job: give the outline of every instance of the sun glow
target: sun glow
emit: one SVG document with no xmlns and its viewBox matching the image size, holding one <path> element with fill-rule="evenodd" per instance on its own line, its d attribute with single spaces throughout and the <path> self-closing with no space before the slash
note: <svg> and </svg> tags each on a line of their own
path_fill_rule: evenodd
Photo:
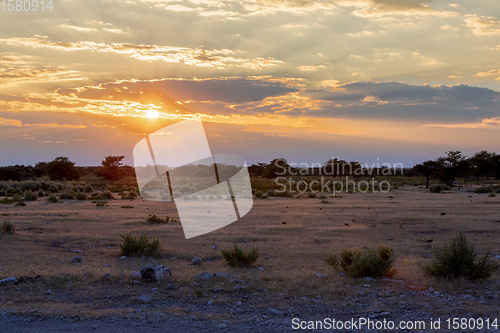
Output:
<svg viewBox="0 0 500 333">
<path fill-rule="evenodd" d="M 146 113 L 146 117 L 150 119 L 154 119 L 159 117 L 159 112 L 156 110 L 148 110 Z"/>
</svg>

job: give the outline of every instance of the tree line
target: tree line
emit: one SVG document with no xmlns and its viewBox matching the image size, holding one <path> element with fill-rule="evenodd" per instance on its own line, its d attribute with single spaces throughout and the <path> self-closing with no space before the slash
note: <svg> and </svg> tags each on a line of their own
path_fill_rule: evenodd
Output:
<svg viewBox="0 0 500 333">
<path fill-rule="evenodd" d="M 277 158 L 267 163 L 255 163 L 249 167 L 249 172 L 252 177 L 275 178 L 280 176 L 301 175 L 308 175 L 312 176 L 325 175 L 336 177 L 351 176 L 355 177 L 366 176 L 403 176 L 410 177 L 421 176 L 426 179 L 426 188 L 432 178 L 450 186 L 459 178 L 471 179 L 490 178 L 500 179 L 500 154 L 483 150 L 468 157 L 460 151 L 447 151 L 445 155 L 432 160 L 427 160 L 410 168 L 397 168 L 386 165 L 379 165 L 368 167 L 357 161 L 347 161 L 333 157 L 322 164 L 307 166 L 289 164 L 285 158 Z M 127 177 L 135 177 L 134 167 L 124 165 L 122 161 L 125 156 L 106 156 L 99 167 L 79 167 L 67 157 L 58 157 L 49 162 L 40 162 L 32 166 L 17 165 L 0 167 L 0 180 L 14 180 L 18 181 L 37 178 L 48 177 L 52 180 L 77 180 L 81 177 L 100 177 L 111 180 L 117 180 Z"/>
<path fill-rule="evenodd" d="M 135 172 L 133 167 L 124 165 L 122 161 L 125 156 L 108 156 L 101 162 L 101 166 L 91 166 L 83 167 L 77 166 L 67 157 L 60 156 L 49 162 L 38 162 L 33 166 L 17 165 L 0 167 L 0 180 L 10 180 L 19 181 L 47 177 L 51 180 L 78 180 L 82 177 L 100 177 L 111 180 L 118 180 L 127 177 L 135 177 Z"/>
</svg>

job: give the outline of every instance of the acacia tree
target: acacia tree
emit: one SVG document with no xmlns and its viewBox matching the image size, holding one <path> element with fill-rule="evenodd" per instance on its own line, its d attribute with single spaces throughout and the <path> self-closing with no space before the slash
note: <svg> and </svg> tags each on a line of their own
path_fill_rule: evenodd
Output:
<svg viewBox="0 0 500 333">
<path fill-rule="evenodd" d="M 466 175 L 469 169 L 469 163 L 466 156 L 463 155 L 461 151 L 447 151 L 445 157 L 439 157 L 437 162 L 440 164 L 440 168 L 439 177 L 441 181 L 450 186 L 451 186 L 457 177 L 464 176 Z"/>
<path fill-rule="evenodd" d="M 431 178 L 438 172 L 440 165 L 437 161 L 433 160 L 428 160 L 420 164 L 418 164 L 414 166 L 414 170 L 424 176 L 426 180 L 426 188 L 429 188 L 429 183 Z"/>
<path fill-rule="evenodd" d="M 68 157 L 58 157 L 46 164 L 46 171 L 49 176 L 50 180 L 77 180 L 80 178 L 80 174 L 78 170 L 75 166 L 75 163 L 70 161 Z"/>
<path fill-rule="evenodd" d="M 104 160 L 101 163 L 101 167 L 99 171 L 99 175 L 107 179 L 112 180 L 117 180 L 123 178 L 124 174 L 121 169 L 123 165 L 122 161 L 125 156 L 106 156 Z"/>
<path fill-rule="evenodd" d="M 488 177 L 494 175 L 495 171 L 495 153 L 491 153 L 484 150 L 475 153 L 469 160 L 474 172 L 474 176 L 477 180 L 482 177 Z"/>
</svg>

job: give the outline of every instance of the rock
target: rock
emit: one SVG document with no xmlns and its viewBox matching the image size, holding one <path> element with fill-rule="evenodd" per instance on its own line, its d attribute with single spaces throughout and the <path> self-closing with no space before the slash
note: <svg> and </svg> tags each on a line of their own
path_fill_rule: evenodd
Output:
<svg viewBox="0 0 500 333">
<path fill-rule="evenodd" d="M 111 264 L 104 264 L 103 267 L 111 267 Z"/>
<path fill-rule="evenodd" d="M 284 316 L 284 313 L 281 311 L 270 307 L 269 306 L 268 311 L 275 315 Z"/>
<path fill-rule="evenodd" d="M 153 297 L 148 295 L 143 295 L 139 296 L 136 300 L 137 302 L 145 304 L 149 303 L 153 301 Z"/>
<path fill-rule="evenodd" d="M 135 279 L 141 278 L 141 273 L 137 271 L 133 271 L 130 273 L 130 277 L 134 278 Z"/>
<path fill-rule="evenodd" d="M 127 259 L 127 257 L 125 256 L 121 256 L 120 259 L 121 260 Z"/>
<path fill-rule="evenodd" d="M 175 290 L 179 288 L 174 284 L 168 284 L 166 287 L 167 290 Z"/>
<path fill-rule="evenodd" d="M 191 264 L 194 265 L 201 265 L 202 263 L 202 259 L 199 257 L 195 256 L 192 260 Z"/>
<path fill-rule="evenodd" d="M 50 289 L 46 290 L 46 294 L 49 295 L 53 294 L 52 293 L 52 291 L 53 290 Z"/>
<path fill-rule="evenodd" d="M 235 277 L 232 275 L 227 273 L 223 273 L 217 272 L 213 274 L 214 277 L 219 278 L 224 278 Z"/>
<path fill-rule="evenodd" d="M 80 263 L 82 262 L 82 258 L 80 256 L 76 256 L 72 258 L 72 263 Z"/>
<path fill-rule="evenodd" d="M 263 271 L 265 269 L 262 267 L 258 267 L 258 271 L 259 270 Z"/>
<path fill-rule="evenodd" d="M 158 283 L 162 280 L 164 279 L 165 275 L 171 276 L 171 272 L 169 268 L 166 268 L 162 265 L 147 265 L 142 268 L 140 272 L 142 280 L 146 282 L 153 282 Z"/>
<path fill-rule="evenodd" d="M 19 283 L 15 277 L 10 277 L 5 279 L 0 280 L 0 286 L 5 286 Z"/>
<path fill-rule="evenodd" d="M 111 278 L 111 274 L 107 273 L 105 274 L 104 275 L 102 279 L 105 280 L 110 280 Z"/>
<path fill-rule="evenodd" d="M 81 250 L 74 250 L 73 253 L 78 254 L 76 253 L 81 253 Z"/>
<path fill-rule="evenodd" d="M 326 274 L 320 273 L 316 273 L 315 276 L 319 278 L 326 278 L 329 276 Z"/>
<path fill-rule="evenodd" d="M 204 272 L 200 274 L 194 276 L 194 279 L 204 280 L 208 280 L 212 278 L 213 276 L 213 275 L 207 272 Z"/>
<path fill-rule="evenodd" d="M 213 292 L 215 293 L 219 293 L 223 292 L 223 288 L 219 285 L 215 285 L 217 286 L 214 286 Z"/>
<path fill-rule="evenodd" d="M 206 304 L 209 306 L 213 305 L 213 301 L 211 300 Z"/>
<path fill-rule="evenodd" d="M 235 289 L 233 290 L 237 292 L 241 291 L 244 291 L 246 288 L 243 286 L 239 284 L 236 284 L 233 289 Z"/>
</svg>

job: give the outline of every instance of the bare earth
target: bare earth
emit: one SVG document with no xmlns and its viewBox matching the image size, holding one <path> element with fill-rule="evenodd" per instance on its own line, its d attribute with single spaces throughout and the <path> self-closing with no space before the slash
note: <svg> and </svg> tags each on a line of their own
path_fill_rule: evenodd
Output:
<svg viewBox="0 0 500 333">
<path fill-rule="evenodd" d="M 480 255 L 490 248 L 500 263 L 500 198 L 470 192 L 467 188 L 436 194 L 412 186 L 386 193 L 342 194 L 342 198 L 327 198 L 328 204 L 319 199 L 255 199 L 252 211 L 239 221 L 210 234 L 186 240 L 179 222 L 153 225 L 146 222 L 148 214 L 176 217 L 174 204 L 132 200 L 111 200 L 107 207 L 97 207 L 89 201 L 66 201 L 62 203 L 28 202 L 26 208 L 0 204 L 0 222 L 9 221 L 17 228 L 14 235 L 0 235 L 0 278 L 27 276 L 25 281 L 16 285 L 0 287 L 0 330 L 7 332 L 75 331 L 134 332 L 147 329 L 152 332 L 285 332 L 292 331 L 292 319 L 308 320 L 366 318 L 374 320 L 421 320 L 457 318 L 498 318 L 500 308 L 500 272 L 485 282 L 442 282 L 425 277 L 419 265 L 432 259 L 433 249 L 447 241 L 462 227 Z M 397 275 L 391 280 L 354 280 L 336 272 L 322 261 L 327 254 L 340 252 L 344 248 L 373 248 L 385 243 L 395 250 Z M 121 236 L 129 232 L 138 235 L 142 233 L 162 241 L 163 258 L 120 258 Z M 230 247 L 234 242 L 245 248 L 257 247 L 261 255 L 254 269 L 230 269 L 221 259 L 220 249 Z M 130 273 L 152 262 L 171 268 L 173 276 L 158 284 L 147 284 L 136 280 Z M 199 280 L 194 277 L 203 272 L 226 273 L 231 276 Z M 190 265 L 193 256 L 204 258 L 201 266 Z M 137 298 L 142 295 L 152 296 L 152 302 L 143 303 Z M 72 258 L 79 255 L 83 263 L 72 263 Z M 430 327 L 412 331 L 432 332 Z M 235 291 L 236 284 L 244 288 Z M 491 328 L 483 332 L 500 331 Z M 42 278 L 31 280 L 39 274 Z"/>
</svg>

